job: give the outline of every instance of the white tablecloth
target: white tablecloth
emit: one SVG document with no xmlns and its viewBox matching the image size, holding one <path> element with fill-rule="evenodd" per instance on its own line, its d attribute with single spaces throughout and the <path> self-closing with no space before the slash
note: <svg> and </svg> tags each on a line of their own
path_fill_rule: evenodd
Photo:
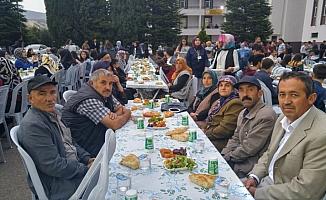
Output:
<svg viewBox="0 0 326 200">
<path fill-rule="evenodd" d="M 158 81 L 144 81 L 144 83 L 142 84 L 140 84 L 136 81 L 127 81 L 126 87 L 128 88 L 141 89 L 168 89 L 168 87 L 161 79 L 157 80 L 163 83 L 161 85 L 157 85 L 156 82 Z"/>
<path fill-rule="evenodd" d="M 197 200 L 202 199 L 223 199 L 218 194 L 228 194 L 228 199 L 248 200 L 253 198 L 246 189 L 238 178 L 206 136 L 196 125 L 189 115 L 189 127 L 197 130 L 198 139 L 203 139 L 205 142 L 205 150 L 200 153 L 195 151 L 196 143 L 174 141 L 165 135 L 167 130 L 141 130 L 137 129 L 137 125 L 130 121 L 123 127 L 116 131 L 117 135 L 117 146 L 116 151 L 110 163 L 110 172 L 109 187 L 107 195 L 107 199 L 117 199 L 117 186 L 116 173 L 128 173 L 132 180 L 131 188 L 136 189 L 139 195 L 139 199 L 160 199 L 164 200 L 181 199 Z M 218 158 L 219 162 L 219 177 L 216 181 L 215 187 L 210 189 L 204 189 L 190 182 L 188 176 L 191 171 L 173 172 L 166 171 L 163 167 L 162 159 L 159 153 L 159 148 L 179 148 L 186 147 L 190 157 L 196 160 L 198 167 L 192 171 L 195 173 L 207 173 L 207 163 L 210 158 Z M 148 154 L 151 158 L 152 166 L 151 170 L 131 170 L 119 164 L 122 156 L 130 153 L 134 153 L 138 156 L 142 154 Z M 152 132 L 154 136 L 154 152 L 149 153 L 144 149 L 145 139 L 145 132 Z M 178 114 L 171 118 L 167 118 L 167 125 L 170 130 L 181 125 L 182 114 Z M 218 184 L 223 178 L 230 182 L 229 187 L 224 187 Z M 137 116 L 141 116 L 143 111 L 137 110 L 133 114 Z M 148 117 L 145 120 L 145 128 L 146 126 Z"/>
</svg>

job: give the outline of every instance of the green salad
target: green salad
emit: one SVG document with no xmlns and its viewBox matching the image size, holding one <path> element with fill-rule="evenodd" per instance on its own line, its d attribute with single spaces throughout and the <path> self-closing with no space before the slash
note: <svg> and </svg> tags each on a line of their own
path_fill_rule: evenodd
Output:
<svg viewBox="0 0 326 200">
<path fill-rule="evenodd" d="M 168 169 L 186 168 L 188 168 L 190 170 L 194 169 L 195 165 L 196 167 L 196 162 L 192 159 L 185 156 L 177 155 L 176 157 L 169 159 L 165 160 L 164 163 L 165 167 Z"/>
</svg>

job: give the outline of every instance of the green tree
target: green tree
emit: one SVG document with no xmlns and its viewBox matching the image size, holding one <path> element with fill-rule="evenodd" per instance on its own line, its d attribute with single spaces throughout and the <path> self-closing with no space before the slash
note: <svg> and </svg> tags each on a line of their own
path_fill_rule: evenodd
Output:
<svg viewBox="0 0 326 200">
<path fill-rule="evenodd" d="M 16 41 L 20 39 L 22 39 L 22 32 L 24 32 L 25 26 L 23 22 L 27 21 L 23 15 L 23 11 L 24 12 L 20 5 L 17 5 L 17 2 L 21 2 L 23 0 L 0 0 L 0 46 L 6 46 L 6 47 L 12 44 Z"/>
<path fill-rule="evenodd" d="M 25 33 L 24 36 L 26 44 L 38 43 L 47 45 L 48 46 L 52 46 L 52 38 L 48 30 L 46 29 L 41 29 L 35 26 L 31 27 L 29 27 L 27 28 Z"/>
<path fill-rule="evenodd" d="M 262 40 L 266 40 L 272 33 L 272 26 L 270 20 L 269 22 L 269 17 L 271 13 L 271 8 L 267 0 L 226 0 L 227 13 L 225 14 L 226 22 L 223 23 L 222 28 L 226 33 L 232 34 L 241 41 L 245 40 L 252 41 L 259 35 L 262 39 Z"/>
<path fill-rule="evenodd" d="M 198 34 L 199 39 L 200 37 L 201 42 L 204 42 L 205 43 L 210 40 L 210 37 L 208 36 L 204 27 L 203 26 L 201 30 Z"/>
<path fill-rule="evenodd" d="M 75 43 L 80 45 L 85 39 L 90 39 L 94 37 L 105 38 L 110 35 L 109 30 L 109 22 L 110 22 L 108 13 L 109 7 L 109 2 L 105 0 L 45 0 L 48 27 L 51 34 L 57 45 L 61 45 L 68 39 L 72 39 Z"/>
</svg>

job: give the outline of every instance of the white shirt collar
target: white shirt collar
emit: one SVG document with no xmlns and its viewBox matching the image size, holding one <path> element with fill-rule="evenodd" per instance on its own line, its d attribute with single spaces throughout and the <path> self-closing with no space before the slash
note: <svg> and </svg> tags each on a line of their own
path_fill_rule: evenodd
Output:
<svg viewBox="0 0 326 200">
<path fill-rule="evenodd" d="M 309 112 L 310 111 L 312 107 L 311 108 L 307 110 L 304 114 L 297 119 L 291 123 L 290 122 L 286 116 L 284 116 L 284 118 L 279 122 L 282 124 L 282 128 L 287 132 L 292 132 L 301 122 Z"/>
</svg>

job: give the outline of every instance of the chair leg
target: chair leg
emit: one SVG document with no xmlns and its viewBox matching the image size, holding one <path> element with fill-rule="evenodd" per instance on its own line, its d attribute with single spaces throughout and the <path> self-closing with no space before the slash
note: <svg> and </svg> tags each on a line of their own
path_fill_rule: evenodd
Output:
<svg viewBox="0 0 326 200">
<path fill-rule="evenodd" d="M 8 127 L 5 120 L 4 119 L 4 123 L 2 124 L 4 124 L 5 132 L 9 146 L 11 147 L 9 148 L 13 148 L 12 145 L 10 136 L 9 132 Z"/>
<path fill-rule="evenodd" d="M 0 163 L 5 163 L 6 161 L 4 157 L 4 153 L 2 148 L 1 139 L 0 140 Z"/>
</svg>

